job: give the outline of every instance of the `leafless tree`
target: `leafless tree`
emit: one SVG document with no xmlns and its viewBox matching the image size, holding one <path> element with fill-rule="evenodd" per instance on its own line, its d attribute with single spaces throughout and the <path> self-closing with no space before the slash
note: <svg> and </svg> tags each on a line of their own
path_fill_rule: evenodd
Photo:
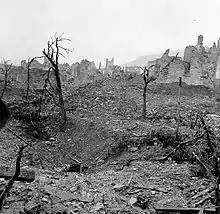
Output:
<svg viewBox="0 0 220 214">
<path fill-rule="evenodd" d="M 145 118 L 146 116 L 146 98 L 147 88 L 149 83 L 156 80 L 156 76 L 150 74 L 151 67 L 152 68 L 156 65 L 151 65 L 149 68 L 145 67 L 144 67 L 142 75 L 143 77 L 144 82 L 143 97 L 143 104 L 142 117 Z"/>
<path fill-rule="evenodd" d="M 27 101 L 28 98 L 30 86 L 30 69 L 31 65 L 33 62 L 35 60 L 44 57 L 42 56 L 38 57 L 28 58 L 27 65 L 26 64 L 27 68 L 27 84 L 26 95 L 25 96 Z"/>
<path fill-rule="evenodd" d="M 155 64 L 154 64 L 148 67 L 147 69 L 146 65 L 144 68 L 140 67 L 143 71 L 142 75 L 143 77 L 144 82 L 143 97 L 143 104 L 142 117 L 145 118 L 146 116 L 146 98 L 147 88 L 149 83 L 155 81 L 161 72 L 162 72 L 166 69 L 168 69 L 171 63 L 175 62 L 175 61 L 177 58 L 179 53 L 177 53 L 175 57 L 173 57 L 171 61 L 167 63 L 164 67 L 159 70 L 154 69 L 154 70 L 151 69 L 157 65 Z"/>
<path fill-rule="evenodd" d="M 1 69 L 4 74 L 4 87 L 2 91 L 0 99 L 1 98 L 2 98 L 4 94 L 5 90 L 8 85 L 8 74 L 12 68 L 13 65 L 14 64 L 9 62 L 11 61 L 3 59 L 3 68 L 1 68 Z"/>
<path fill-rule="evenodd" d="M 180 114 L 181 100 L 182 81 L 182 77 L 179 77 L 179 81 L 178 94 L 177 113 L 177 120 L 176 135 L 176 139 L 179 140 L 179 133 L 180 119 L 181 121 Z"/>
<path fill-rule="evenodd" d="M 41 101 L 40 102 L 41 104 L 38 109 L 37 114 L 40 115 L 41 110 L 43 105 L 42 105 L 44 101 L 44 100 L 48 98 L 47 95 L 52 98 L 55 105 L 59 106 L 59 102 L 58 104 L 55 97 L 55 88 L 54 88 L 50 79 L 50 73 L 52 69 L 50 67 L 47 72 L 46 79 L 45 77 L 44 84 L 42 94 L 40 98 Z M 49 85 L 49 89 L 48 87 Z"/>
<path fill-rule="evenodd" d="M 70 39 L 63 37 L 63 35 L 62 33 L 59 37 L 56 33 L 51 39 L 51 41 L 48 41 L 47 47 L 48 48 L 43 50 L 43 55 L 47 58 L 50 63 L 50 70 L 53 71 L 56 79 L 56 89 L 59 99 L 59 105 L 61 112 L 62 119 L 63 123 L 62 126 L 65 130 L 65 127 L 67 119 L 62 92 L 62 88 L 61 83 L 59 65 L 59 58 L 60 56 L 64 57 L 64 55 L 63 53 L 69 54 L 72 50 L 66 48 L 62 46 L 62 42 L 68 41 L 72 41 Z"/>
</svg>

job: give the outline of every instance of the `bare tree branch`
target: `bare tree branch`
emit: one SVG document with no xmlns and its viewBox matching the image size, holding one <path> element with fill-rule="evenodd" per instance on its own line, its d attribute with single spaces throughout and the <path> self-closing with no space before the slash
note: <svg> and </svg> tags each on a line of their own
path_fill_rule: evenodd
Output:
<svg viewBox="0 0 220 214">
<path fill-rule="evenodd" d="M 8 84 L 8 74 L 11 69 L 12 69 L 13 63 L 8 63 L 11 61 L 3 59 L 3 64 L 4 68 L 1 68 L 1 69 L 4 74 L 4 87 L 1 94 L 0 98 L 2 98 L 5 92 L 5 90 Z"/>
<path fill-rule="evenodd" d="M 30 85 L 30 67 L 34 60 L 39 59 L 44 57 L 42 56 L 37 56 L 39 57 L 28 58 L 27 65 L 27 82 L 26 97 L 25 95 L 27 101 L 29 93 Z"/>
<path fill-rule="evenodd" d="M 59 58 L 60 56 L 65 57 L 63 53 L 60 51 L 63 51 L 68 54 L 70 52 L 72 52 L 67 48 L 64 47 L 60 44 L 64 41 L 70 41 L 72 40 L 63 37 L 64 34 L 59 35 L 58 36 L 56 32 L 55 35 L 51 38 L 51 42 L 48 42 L 47 47 L 47 52 L 45 48 L 43 51 L 44 56 L 47 58 L 51 65 L 51 70 L 53 70 L 56 78 L 56 82 L 57 90 L 59 98 L 59 105 L 61 112 L 63 122 L 62 127 L 63 128 L 65 129 L 65 127 L 67 119 L 62 92 L 62 88 L 60 76 L 59 63 Z M 46 92 L 54 99 L 55 104 L 56 104 L 54 94 L 52 97 L 52 93 L 45 87 Z M 47 83 L 45 82 L 46 86 L 48 82 L 52 87 L 52 85 L 49 80 L 49 78 L 47 78 Z"/>
</svg>

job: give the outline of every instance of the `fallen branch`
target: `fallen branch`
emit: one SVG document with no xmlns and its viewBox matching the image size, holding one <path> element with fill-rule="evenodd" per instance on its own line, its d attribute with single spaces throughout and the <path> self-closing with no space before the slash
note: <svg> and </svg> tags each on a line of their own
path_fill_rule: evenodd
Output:
<svg viewBox="0 0 220 214">
<path fill-rule="evenodd" d="M 192 197 L 193 200 L 195 200 L 201 196 L 205 195 L 203 194 L 212 193 L 210 192 L 214 191 L 215 187 L 211 186 L 213 187 L 211 187 L 200 192 L 193 196 Z"/>
<path fill-rule="evenodd" d="M 155 187 L 139 186 L 131 186 L 131 187 L 139 189 L 146 189 L 155 191 L 160 192 L 167 193 L 169 192 L 163 189 L 159 189 Z"/>
<path fill-rule="evenodd" d="M 219 159 L 217 155 L 217 147 L 213 141 L 212 140 L 213 133 L 212 132 L 210 129 L 211 128 L 207 126 L 204 119 L 202 115 L 198 115 L 200 116 L 200 120 L 202 124 L 206 134 L 207 144 L 209 148 L 211 151 L 213 159 L 214 170 L 214 174 L 216 178 L 215 198 L 215 204 L 218 208 L 220 205 L 220 193 L 219 195 L 220 188 L 219 190 L 220 178 L 219 161 Z"/>
<path fill-rule="evenodd" d="M 25 143 L 25 145 L 29 145 L 29 143 L 27 142 L 21 137 L 12 130 L 9 128 L 6 129 L 19 139 Z"/>
<path fill-rule="evenodd" d="M 132 180 L 133 176 L 133 173 L 130 177 L 130 178 L 127 184 L 127 186 L 128 188 Z"/>
<path fill-rule="evenodd" d="M 137 189 L 139 190 L 131 191 L 127 191 L 126 194 L 136 194 L 142 191 L 142 189 Z"/>
<path fill-rule="evenodd" d="M 173 149 L 170 153 L 166 154 L 168 155 L 164 157 L 159 159 L 153 159 L 156 161 L 164 161 L 168 160 L 168 158 L 172 155 L 179 149 L 183 146 L 194 141 L 199 139 L 203 137 L 204 134 L 202 134 L 202 135 L 194 137 L 193 139 L 187 140 L 183 142 L 182 142 L 178 145 L 177 146 L 177 147 Z"/>
<path fill-rule="evenodd" d="M 211 170 L 204 164 L 206 163 L 202 163 L 204 162 L 198 157 L 199 156 L 194 153 L 196 152 L 192 152 L 193 155 L 204 169 L 206 170 L 208 174 L 211 174 Z"/>
<path fill-rule="evenodd" d="M 207 201 L 206 200 L 204 204 L 203 205 L 203 206 L 199 212 L 199 214 L 203 214 L 204 212 Z"/>
<path fill-rule="evenodd" d="M 21 169 L 20 174 L 16 180 L 16 181 L 29 182 L 33 182 L 35 179 L 35 172 L 34 170 L 26 169 Z M 10 180 L 14 174 L 14 172 L 15 170 L 11 167 L 0 166 L 0 178 L 4 178 L 6 180 Z"/>
<path fill-rule="evenodd" d="M 196 207 L 205 203 L 206 203 L 207 200 L 211 198 L 212 198 L 210 194 L 209 193 L 206 197 L 199 201 L 195 203 L 195 205 Z"/>
<path fill-rule="evenodd" d="M 157 207 L 155 208 L 157 212 L 162 214 L 163 213 L 173 213 L 188 214 L 186 213 L 191 214 L 197 213 L 202 209 L 200 208 L 189 208 L 173 207 Z M 208 209 L 203 210 L 207 213 L 211 213 L 215 214 L 217 212 L 215 211 L 217 210 L 213 209 L 208 208 Z"/>
<path fill-rule="evenodd" d="M 15 180 L 17 179 L 20 174 L 20 164 L 23 152 L 23 151 L 26 146 L 22 144 L 19 148 L 19 150 L 17 154 L 16 164 L 16 168 L 15 172 L 13 176 L 5 186 L 5 187 L 0 196 L 0 211 L 1 211 L 4 204 L 6 198 L 13 185 Z"/>
</svg>

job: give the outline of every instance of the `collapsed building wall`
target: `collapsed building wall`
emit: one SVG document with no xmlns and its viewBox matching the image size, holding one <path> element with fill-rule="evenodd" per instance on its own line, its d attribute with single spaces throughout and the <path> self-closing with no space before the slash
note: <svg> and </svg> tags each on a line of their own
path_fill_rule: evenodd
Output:
<svg viewBox="0 0 220 214">
<path fill-rule="evenodd" d="M 216 82 L 220 82 L 220 38 L 218 44 L 214 43 L 212 47 L 206 49 L 203 45 L 203 37 L 201 34 L 198 38 L 197 45 L 193 46 L 193 45 L 188 46 L 185 48 L 183 60 L 181 57 L 169 56 L 169 49 L 166 50 L 164 54 L 160 58 L 153 61 L 149 62 L 148 66 L 154 65 L 154 72 L 157 73 L 158 79 L 157 77 L 157 82 L 161 82 L 165 83 L 176 82 L 178 81 L 179 77 L 182 77 L 183 81 L 188 84 L 193 85 L 204 85 L 210 87 L 214 87 L 218 84 L 212 84 Z"/>
<path fill-rule="evenodd" d="M 107 57 L 106 59 L 106 63 L 105 68 L 102 69 L 102 73 L 105 75 L 107 75 L 111 76 L 112 75 L 115 68 L 114 61 L 114 57 L 110 60 L 109 61 Z"/>
<path fill-rule="evenodd" d="M 96 68 L 95 63 L 94 61 L 89 62 L 86 58 L 79 63 L 77 62 L 72 64 L 71 67 L 71 75 L 70 75 L 75 81 L 84 82 L 96 80 L 100 75 L 100 71 Z"/>
<path fill-rule="evenodd" d="M 73 63 L 70 67 L 69 63 L 59 64 L 60 75 L 62 83 L 63 82 L 75 83 L 75 81 L 79 81 L 81 83 L 91 81 L 98 79 L 100 79 L 100 74 L 101 74 L 96 67 L 94 62 L 93 61 L 91 62 L 85 59 L 78 63 Z M 30 70 L 30 87 L 33 88 L 38 89 L 43 87 L 46 76 L 50 65 L 47 59 L 45 57 L 43 62 L 42 65 L 39 61 L 35 60 L 31 63 Z M 15 85 L 18 87 L 24 88 L 26 87 L 27 77 L 27 64 L 26 60 L 22 60 L 21 62 L 21 66 L 13 66 L 13 67 L 10 72 L 8 77 L 13 85 Z M 50 73 L 52 81 L 56 80 L 55 79 L 54 72 L 51 71 Z M 4 81 L 4 75 L 0 75 L 0 80 Z"/>
</svg>

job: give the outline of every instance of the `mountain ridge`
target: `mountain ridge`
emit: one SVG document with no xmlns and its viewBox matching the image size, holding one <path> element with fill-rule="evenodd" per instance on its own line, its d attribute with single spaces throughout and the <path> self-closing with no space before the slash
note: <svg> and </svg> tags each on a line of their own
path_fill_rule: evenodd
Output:
<svg viewBox="0 0 220 214">
<path fill-rule="evenodd" d="M 137 57 L 136 59 L 131 61 L 124 64 L 123 66 L 147 66 L 148 62 L 151 61 L 156 60 L 154 59 L 159 58 L 161 57 L 163 53 L 157 53 L 153 54 L 148 54 L 141 56 Z M 170 50 L 170 54 L 168 55 L 172 55 L 174 56 L 179 52 L 178 56 L 183 57 L 184 53 L 184 49 L 180 49 L 178 50 Z"/>
</svg>

